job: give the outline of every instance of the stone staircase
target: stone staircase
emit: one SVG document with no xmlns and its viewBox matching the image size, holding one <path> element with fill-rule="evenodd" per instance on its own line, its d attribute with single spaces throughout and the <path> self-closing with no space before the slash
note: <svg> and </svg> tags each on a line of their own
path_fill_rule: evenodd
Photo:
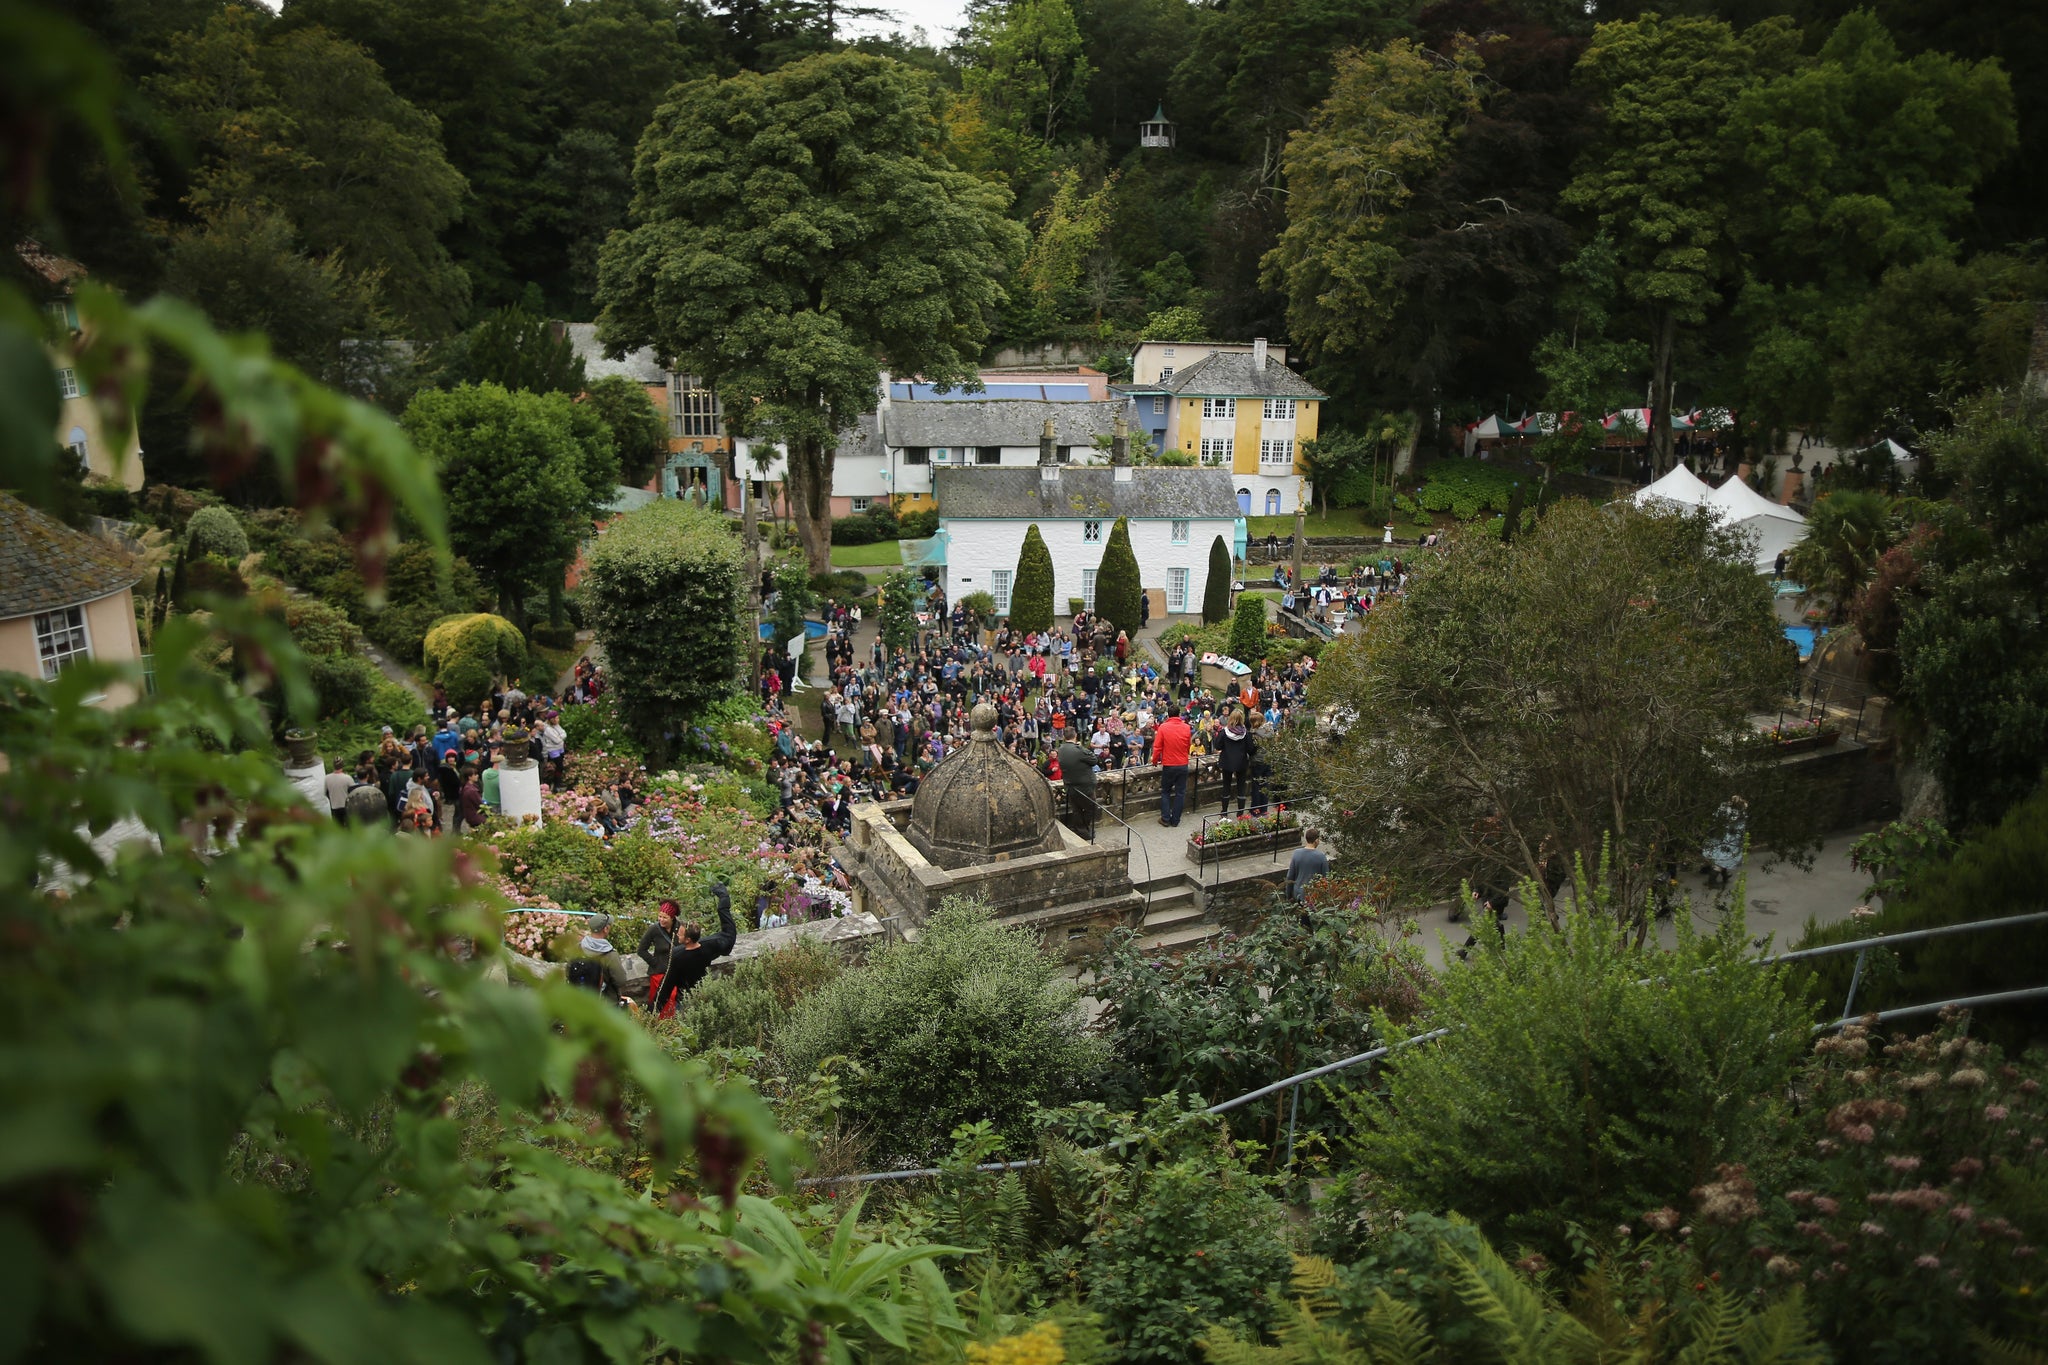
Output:
<svg viewBox="0 0 2048 1365">
<path fill-rule="evenodd" d="M 1223 929 L 1209 919 L 1197 886 L 1182 872 L 1177 870 L 1141 884 L 1138 889 L 1148 897 L 1148 905 L 1136 945 L 1142 951 L 1176 956 L 1221 934 Z"/>
</svg>

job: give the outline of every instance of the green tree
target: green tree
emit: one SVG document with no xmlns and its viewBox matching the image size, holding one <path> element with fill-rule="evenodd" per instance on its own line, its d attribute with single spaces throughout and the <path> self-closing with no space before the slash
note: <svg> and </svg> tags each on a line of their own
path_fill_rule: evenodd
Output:
<svg viewBox="0 0 2048 1365">
<path fill-rule="evenodd" d="M 576 395 L 585 387 L 584 366 L 566 333 L 558 333 L 553 322 L 521 304 L 494 310 L 440 350 L 437 385 L 450 388 L 463 384 L 492 384 L 514 391 Z"/>
<path fill-rule="evenodd" d="M 1361 1095 L 1349 1104 L 1358 1126 L 1350 1160 L 1385 1181 L 1396 1207 L 1465 1214 L 1496 1240 L 1567 1255 L 1572 1227 L 1607 1228 L 1662 1206 L 1683 1207 L 1721 1163 L 1746 1159 L 1784 1119 L 1778 1103 L 1806 1051 L 1814 1010 L 1789 969 L 1756 965 L 1740 909 L 1722 917 L 1711 937 L 1695 934 L 1690 913 L 1679 914 L 1677 949 L 1644 948 L 1617 922 L 1611 887 L 1590 884 L 1557 928 L 1538 918 L 1521 934 L 1480 933 L 1482 946 L 1459 968 L 1436 977 L 1417 1026 L 1380 1020 L 1382 1036 L 1398 1043 L 1427 1028 L 1449 1030 L 1441 1040 L 1389 1056 L 1385 1097 Z"/>
<path fill-rule="evenodd" d="M 2037 611 L 2039 582 L 2048 570 L 2048 399 L 1992 393 L 1965 404 L 1952 431 L 1933 442 L 1933 463 L 1945 478 L 1954 478 L 1965 523 L 1945 531 L 1922 579 L 1925 599 L 1908 602 L 1898 636 L 1902 701 L 1926 729 L 1926 751 L 1940 776 L 1950 811 L 1959 827 L 1991 823 L 2035 789 L 2048 762 L 2048 634 Z"/>
<path fill-rule="evenodd" d="M 1749 89 L 1764 75 L 1790 65 L 1797 34 L 1785 21 L 1761 22 L 1740 35 L 1719 18 L 1670 17 L 1647 12 L 1635 20 L 1601 24 L 1580 62 L 1580 75 L 1602 102 L 1605 129 L 1563 199 L 1588 213 L 1613 245 L 1624 297 L 1638 310 L 1649 351 L 1653 420 L 1650 441 L 1653 465 L 1660 474 L 1671 466 L 1674 368 L 1681 328 L 1698 325 L 1719 301 L 1731 268 L 1729 217 L 1723 199 L 1731 190 L 1733 163 L 1724 130 Z"/>
<path fill-rule="evenodd" d="M 1199 309 L 1185 305 L 1175 305 L 1149 315 L 1140 328 L 1141 339 L 1171 342 L 1194 342 L 1206 339 L 1208 328 Z"/>
<path fill-rule="evenodd" d="M 925 595 L 922 580 L 907 569 L 890 575 L 883 585 L 880 596 L 881 617 L 878 627 L 879 637 L 894 658 L 916 647 L 918 631 L 917 613 Z"/>
<path fill-rule="evenodd" d="M 1140 570 L 1131 542 L 1126 518 L 1120 516 L 1114 524 L 1103 549 L 1096 581 L 1095 610 L 1117 629 L 1135 638 L 1141 628 L 1143 616 Z"/>
<path fill-rule="evenodd" d="M 1264 659 L 1266 651 L 1267 628 L 1264 599 L 1251 593 L 1239 594 L 1232 622 L 1228 645 L 1231 657 L 1254 666 Z"/>
<path fill-rule="evenodd" d="M 1064 126 L 1083 110 L 1092 68 L 1069 0 L 1008 0 L 975 8 L 962 39 L 961 100 L 948 117 L 966 166 L 998 173 L 1013 191 L 1023 192 L 1046 167 L 1049 149 Z"/>
<path fill-rule="evenodd" d="M 810 573 L 800 557 L 785 554 L 777 557 L 771 569 L 771 587 L 776 596 L 773 617 L 776 646 L 781 647 L 806 632 L 806 619 L 819 600 L 811 586 Z"/>
<path fill-rule="evenodd" d="M 273 352 L 325 383 L 335 383 L 343 373 L 342 343 L 347 338 L 379 334 L 389 327 L 378 302 L 378 282 L 373 275 L 349 271 L 342 252 L 319 257 L 306 253 L 293 226 L 282 214 L 237 204 L 222 207 L 197 226 L 181 229 L 173 238 L 165 261 L 164 292 L 196 304 L 222 331 L 259 331 L 269 339 Z"/>
<path fill-rule="evenodd" d="M 418 393 L 404 414 L 404 428 L 434 463 L 448 500 L 451 543 L 496 592 L 500 613 L 521 621 L 525 594 L 559 576 L 574 555 L 594 510 L 612 492 L 586 483 L 586 451 L 572 427 L 567 397 L 511 392 L 492 383 Z"/>
<path fill-rule="evenodd" d="M 1009 622 L 1014 630 L 1029 633 L 1050 631 L 1054 620 L 1054 568 L 1050 553 L 1035 522 L 1027 527 L 1015 573 Z"/>
<path fill-rule="evenodd" d="M 1100 1045 L 1087 1033 L 1077 989 L 1032 933 L 994 923 L 984 905 L 954 897 L 925 922 L 915 942 L 892 942 L 877 949 L 863 967 L 843 973 L 799 1002 L 774 1042 L 778 1058 L 792 1075 L 810 1075 L 827 1057 L 848 1056 L 865 1069 L 864 1082 L 846 1094 L 841 1113 L 870 1133 L 878 1157 L 920 1160 L 941 1150 L 949 1133 L 962 1124 L 985 1119 L 1015 1143 L 1028 1135 L 1032 1105 L 1054 1105 L 1083 1092 L 1101 1063 Z"/>
<path fill-rule="evenodd" d="M 424 337 L 447 332 L 468 305 L 468 281 L 439 238 L 460 208 L 465 182 L 444 156 L 437 119 L 393 92 L 375 60 L 360 48 L 318 28 L 290 31 L 247 9 L 225 9 L 202 30 L 173 39 L 162 75 L 149 82 L 150 92 L 202 154 L 186 202 L 206 219 L 236 209 L 280 214 L 291 223 L 308 256 L 338 260 L 374 290 L 380 308 Z"/>
<path fill-rule="evenodd" d="M 1207 574 L 1202 602 L 1202 621 L 1205 626 L 1218 624 L 1230 617 L 1232 588 L 1235 580 L 1233 557 L 1223 537 L 1219 535 L 1214 538 L 1210 551 Z"/>
<path fill-rule="evenodd" d="M 929 81 L 900 64 L 851 52 L 807 59 L 773 73 L 700 80 L 678 88 L 645 133 L 635 171 L 634 226 L 609 238 L 600 261 L 600 334 L 614 351 L 647 344 L 713 382 L 729 411 L 764 407 L 789 444 L 788 486 L 800 538 L 814 574 L 829 572 L 832 440 L 856 415 L 873 409 L 881 367 L 947 384 L 969 379 L 1003 295 L 997 273 L 1022 250 L 1024 232 L 1002 216 L 1004 193 L 950 167 L 938 149 Z"/>
<path fill-rule="evenodd" d="M 638 488 L 653 478 L 668 453 L 667 425 L 645 387 L 622 375 L 609 375 L 590 382 L 580 401 L 599 413 L 610 431 L 620 470 L 619 481 Z"/>
<path fill-rule="evenodd" d="M 1788 573 L 1810 589 L 1829 595 L 1836 620 L 1843 619 L 1855 594 L 1873 577 L 1882 556 L 1898 538 L 1891 499 L 1883 493 L 1865 489 L 1845 488 L 1830 490 L 1813 505 L 1804 534 L 1788 555 Z"/>
<path fill-rule="evenodd" d="M 1283 164 L 1287 179 L 1287 226 L 1262 264 L 1264 283 L 1286 293 L 1288 328 L 1325 370 L 1360 366 L 1387 335 L 1403 299 L 1400 280 L 1402 215 L 1421 183 L 1445 163 L 1460 125 L 1480 107 L 1480 59 L 1472 42 L 1462 39 L 1444 59 L 1405 38 L 1376 51 L 1353 51 L 1338 56 L 1332 90 L 1307 127 L 1288 138 Z"/>
<path fill-rule="evenodd" d="M 585 610 L 613 680 L 623 719 L 655 763 L 665 761 L 691 716 L 736 692 L 750 642 L 745 639 L 744 552 L 719 513 L 679 499 L 662 499 L 616 520 L 590 550 Z"/>
<path fill-rule="evenodd" d="M 1326 519 L 1332 498 L 1356 476 L 1363 476 L 1369 488 L 1374 480 L 1377 446 L 1359 435 L 1349 432 L 1330 430 L 1299 444 L 1299 460 L 1307 476 L 1322 516 Z"/>
<path fill-rule="evenodd" d="M 1070 169 L 1055 174 L 1051 199 L 1036 217 L 1030 245 L 1018 273 L 1018 284 L 1007 313 L 1006 332 L 1013 340 L 1036 341 L 1058 336 L 1081 318 L 1083 277 L 1110 226 L 1110 206 L 1115 176 L 1084 194 L 1080 172 Z"/>
<path fill-rule="evenodd" d="M 1453 554 L 1419 568 L 1396 610 L 1368 614 L 1365 637 L 1323 651 L 1310 702 L 1342 708 L 1345 730 L 1335 744 L 1302 744 L 1285 752 L 1283 766 L 1304 790 L 1326 791 L 1339 810 L 1342 856 L 1394 879 L 1402 903 L 1428 903 L 1455 892 L 1461 880 L 1496 890 L 1533 878 L 1542 895 L 1532 911 L 1556 915 L 1556 891 L 1576 861 L 1595 869 L 1611 848 L 1619 905 L 1640 929 L 1648 926 L 1643 899 L 1651 869 L 1666 861 L 1688 862 L 1727 826 L 1721 807 L 1737 794 L 1749 802 L 1748 833 L 1755 845 L 1790 854 L 1806 846 L 1807 824 L 1750 718 L 1777 705 L 1792 677 L 1781 630 L 1743 542 L 1705 517 L 1618 510 L 1566 499 L 1509 546 L 1479 527 L 1459 536 Z"/>
<path fill-rule="evenodd" d="M 1558 328 L 1539 340 L 1532 358 L 1546 385 L 1542 406 L 1551 413 L 1572 416 L 1538 439 L 1534 453 L 1546 464 L 1574 471 L 1593 468 L 1603 455 L 1606 433 L 1599 421 L 1604 415 L 1633 404 L 1648 363 L 1648 348 L 1621 333 L 1615 313 L 1621 302 L 1620 266 L 1611 239 L 1596 233 L 1562 269 L 1556 299 Z"/>
</svg>

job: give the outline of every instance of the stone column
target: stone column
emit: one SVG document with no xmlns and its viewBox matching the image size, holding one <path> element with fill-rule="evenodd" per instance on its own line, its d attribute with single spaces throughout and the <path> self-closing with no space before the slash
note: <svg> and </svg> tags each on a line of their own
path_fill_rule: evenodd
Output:
<svg viewBox="0 0 2048 1365">
<path fill-rule="evenodd" d="M 499 795 L 501 810 L 505 816 L 516 822 L 530 815 L 538 823 L 542 816 L 540 768 L 523 750 L 516 759 L 507 759 L 499 765 L 500 776 Z"/>
</svg>

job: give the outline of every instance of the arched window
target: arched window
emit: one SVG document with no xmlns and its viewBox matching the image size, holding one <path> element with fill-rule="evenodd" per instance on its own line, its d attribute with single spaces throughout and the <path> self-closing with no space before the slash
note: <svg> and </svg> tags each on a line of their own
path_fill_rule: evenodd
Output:
<svg viewBox="0 0 2048 1365">
<path fill-rule="evenodd" d="M 81 426 L 73 426 L 68 434 L 66 445 L 72 455 L 76 460 L 80 470 L 89 469 L 88 459 L 89 441 L 87 432 Z"/>
<path fill-rule="evenodd" d="M 1248 488 L 1241 488 L 1236 491 L 1240 514 L 1250 515 L 1252 507 L 1252 494 Z"/>
<path fill-rule="evenodd" d="M 1271 516 L 1281 514 L 1281 495 L 1277 489 L 1269 489 L 1266 494 L 1265 505 L 1265 515 Z"/>
</svg>

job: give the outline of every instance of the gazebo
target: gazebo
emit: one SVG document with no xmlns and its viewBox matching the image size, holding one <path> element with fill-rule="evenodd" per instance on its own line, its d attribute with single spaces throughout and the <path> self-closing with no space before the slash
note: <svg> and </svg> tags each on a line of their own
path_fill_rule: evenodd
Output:
<svg viewBox="0 0 2048 1365">
<path fill-rule="evenodd" d="M 1170 149 L 1175 145 L 1175 124 L 1164 116 L 1163 103 L 1155 107 L 1155 113 L 1150 120 L 1140 122 L 1140 147 Z"/>
</svg>

